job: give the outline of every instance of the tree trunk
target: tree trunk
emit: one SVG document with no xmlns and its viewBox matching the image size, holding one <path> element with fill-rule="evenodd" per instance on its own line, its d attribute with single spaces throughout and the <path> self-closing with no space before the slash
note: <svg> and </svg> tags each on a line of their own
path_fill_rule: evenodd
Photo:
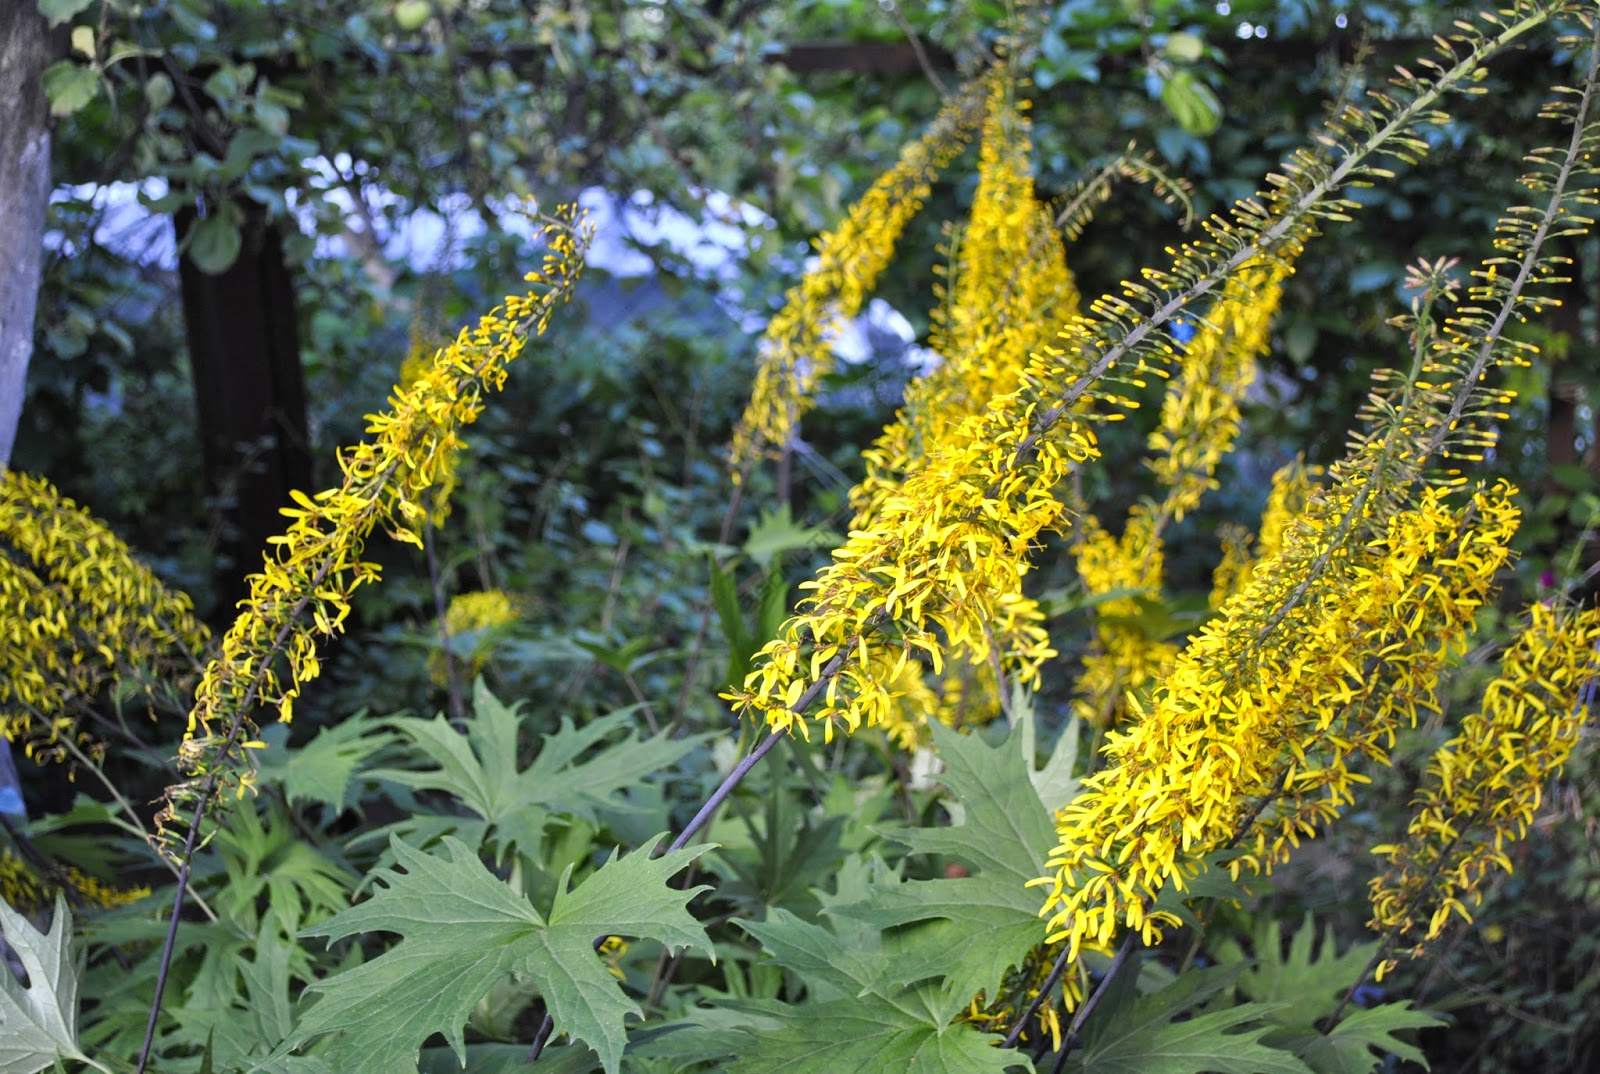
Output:
<svg viewBox="0 0 1600 1074">
<path fill-rule="evenodd" d="M 286 524 L 278 509 L 289 505 L 291 489 L 309 490 L 311 475 L 305 392 L 293 285 L 278 230 L 261 207 L 247 204 L 240 257 L 220 275 L 206 275 L 186 256 L 180 261 L 180 278 L 207 490 L 219 503 L 222 523 L 215 580 L 220 609 L 226 610 L 247 593 L 243 576 L 259 570 L 267 537 L 281 533 Z M 181 236 L 192 224 L 193 210 L 180 212 L 174 222 Z"/>
<path fill-rule="evenodd" d="M 42 270 L 45 217 L 51 186 L 51 149 L 48 106 L 40 75 L 51 60 L 51 44 L 45 22 L 33 0 L 0 1 L 0 467 L 9 462 L 21 413 L 28 366 L 32 355 L 35 315 Z"/>
</svg>

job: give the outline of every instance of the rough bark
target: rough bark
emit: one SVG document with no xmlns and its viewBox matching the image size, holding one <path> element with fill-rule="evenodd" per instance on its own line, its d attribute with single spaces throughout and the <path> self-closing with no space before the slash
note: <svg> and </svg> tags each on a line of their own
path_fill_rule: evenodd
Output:
<svg viewBox="0 0 1600 1074">
<path fill-rule="evenodd" d="M 45 216 L 51 187 L 49 111 L 40 76 L 51 59 L 51 44 L 45 23 L 32 0 L 0 1 L 0 467 L 9 462 L 20 417 L 28 366 L 32 355 L 35 315 L 42 271 Z"/>
</svg>

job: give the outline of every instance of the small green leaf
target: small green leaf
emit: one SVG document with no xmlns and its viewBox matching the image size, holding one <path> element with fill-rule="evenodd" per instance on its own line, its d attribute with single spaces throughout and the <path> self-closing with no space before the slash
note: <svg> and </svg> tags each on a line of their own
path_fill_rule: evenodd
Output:
<svg viewBox="0 0 1600 1074">
<path fill-rule="evenodd" d="M 101 81 L 99 72 L 92 67 L 82 66 L 70 60 L 62 60 L 52 65 L 44 71 L 42 78 L 43 85 L 50 102 L 50 111 L 53 116 L 62 117 L 74 114 L 90 103 L 98 93 Z"/>
<path fill-rule="evenodd" d="M 233 221 L 222 214 L 214 214 L 196 222 L 190 232 L 187 254 L 197 267 L 203 272 L 214 275 L 223 273 L 235 263 L 242 247 L 242 237 L 239 229 Z"/>
<path fill-rule="evenodd" d="M 1162 89 L 1162 101 L 1186 133 L 1201 137 L 1214 133 L 1220 125 L 1222 113 L 1221 103 L 1209 87 L 1197 79 L 1190 70 L 1177 70 L 1167 78 Z"/>
<path fill-rule="evenodd" d="M 1196 35 L 1185 32 L 1177 32 L 1169 35 L 1163 47 L 1164 54 L 1173 61 L 1181 63 L 1193 63 L 1199 60 L 1204 52 L 1204 41 Z"/>
<path fill-rule="evenodd" d="M 80 25 L 73 28 L 70 38 L 71 46 L 73 51 L 92 61 L 95 55 L 96 47 L 96 36 L 92 27 Z"/>
<path fill-rule="evenodd" d="M 52 27 L 62 24 L 88 8 L 96 0 L 38 0 L 38 10 L 48 21 Z"/>
<path fill-rule="evenodd" d="M 78 980 L 70 950 L 71 938 L 70 915 L 64 897 L 57 893 L 49 933 L 41 933 L 22 915 L 0 899 L 0 931 L 22 964 L 29 982 L 26 989 L 7 967 L 0 965 L 0 1074 L 32 1074 L 56 1065 L 61 1058 L 90 1062 L 76 1046 Z"/>
<path fill-rule="evenodd" d="M 432 13 L 432 6 L 429 0 L 403 0 L 395 6 L 394 15 L 396 22 L 401 29 L 408 32 L 417 30 L 425 23 Z"/>
</svg>

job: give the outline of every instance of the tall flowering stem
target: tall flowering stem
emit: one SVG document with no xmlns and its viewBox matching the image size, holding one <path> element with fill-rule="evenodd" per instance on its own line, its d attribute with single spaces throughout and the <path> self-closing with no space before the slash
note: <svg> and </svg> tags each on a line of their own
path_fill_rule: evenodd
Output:
<svg viewBox="0 0 1600 1074">
<path fill-rule="evenodd" d="M 593 227 L 570 205 L 543 221 L 544 263 L 525 277 L 529 290 L 506 300 L 434 355 L 433 364 L 391 397 L 391 410 L 367 416 L 369 438 L 341 453 L 342 485 L 311 496 L 295 492 L 296 506 L 283 511 L 292 520 L 284 536 L 273 538 L 261 572 L 250 577 L 250 593 L 201 682 L 178 764 L 189 779 L 167 790 L 165 807 L 158 816 L 160 847 L 181 863 L 174 907 L 139 1066 L 144 1071 L 153 1040 L 189 872 L 207 811 L 227 792 L 242 796 L 252 777 L 247 751 L 256 748 L 254 714 L 259 708 L 272 708 L 287 722 L 303 684 L 320 673 L 315 639 L 339 633 L 357 589 L 378 578 L 378 565 L 362 560 L 365 541 L 380 526 L 394 539 L 422 547 L 419 531 L 438 506 L 432 491 L 451 471 L 463 427 L 475 421 L 484 408 L 484 395 L 504 386 L 508 364 L 519 355 L 529 337 L 543 334 L 555 310 L 569 299 L 580 276 Z"/>
<path fill-rule="evenodd" d="M 947 285 L 939 287 L 932 339 L 940 364 L 908 388 L 903 406 L 872 448 L 864 452 L 867 474 L 851 493 L 852 531 L 872 525 L 885 504 L 961 422 L 982 413 L 994 398 L 1009 396 L 1019 389 L 1030 351 L 1046 343 L 1058 324 L 1076 313 L 1080 297 L 1047 208 L 1037 200 L 1031 169 L 1032 142 L 1021 87 L 1006 64 L 988 74 L 988 102 L 981 140 L 978 184 L 968 222 L 952 240 Z M 980 723 L 998 714 L 1008 678 L 1032 679 L 1038 662 L 1051 655 L 1040 609 L 1018 589 L 1000 596 L 985 631 L 972 633 L 973 646 L 948 645 L 943 685 L 937 692 L 925 682 L 923 661 L 895 662 L 899 672 L 885 685 L 893 703 L 884 712 L 883 725 L 896 744 L 908 749 L 925 742 L 930 718 L 954 725 Z"/>
<path fill-rule="evenodd" d="M 1107 768 L 1086 779 L 1082 793 L 1062 811 L 1046 884 L 1049 939 L 1068 943 L 1074 957 L 1083 944 L 1108 945 L 1124 925 L 1150 944 L 1176 919 L 1153 906 L 1168 883 L 1182 891 L 1208 853 L 1239 845 L 1231 869 L 1264 872 L 1350 800 L 1357 757 L 1383 761 L 1396 731 L 1433 703 L 1439 673 L 1460 648 L 1503 561 L 1518 517 L 1507 487 L 1477 493 L 1465 506 L 1452 506 L 1438 490 L 1428 489 L 1419 508 L 1399 513 L 1363 547 L 1344 550 L 1270 644 L 1241 659 L 1256 642 L 1260 608 L 1271 605 L 1320 554 L 1336 529 L 1340 498 L 1327 495 L 1308 512 L 1283 553 L 1190 642 L 1147 706 L 1137 703 L 1130 728 L 1107 736 Z"/>
<path fill-rule="evenodd" d="M 1134 381 L 1147 369 L 1170 366 L 1177 355 L 1166 325 L 1249 264 L 1290 262 L 1322 222 L 1344 219 L 1355 203 L 1334 196 L 1343 185 L 1390 176 L 1377 157 L 1414 161 L 1428 152 L 1418 128 L 1447 118 L 1434 107 L 1446 92 L 1481 78 L 1485 58 L 1549 18 L 1559 5 L 1520 2 L 1503 15 L 1487 15 L 1488 33 L 1474 29 L 1443 45 L 1428 79 L 1402 72 L 1393 80 L 1401 97 L 1376 91 L 1367 109 L 1345 108 L 1330 126 L 1327 152 L 1297 151 L 1271 179 L 1271 195 L 1238 204 L 1228 218 L 1208 221 L 1206 237 L 1183 247 L 1169 270 L 1150 270 L 1063 327 L 1054 345 L 1034 351 L 1016 392 L 991 399 L 984 410 L 953 425 L 926 453 L 926 463 L 883 501 L 870 524 L 856 529 L 813 582 L 801 611 L 759 655 L 742 688 L 728 693 L 736 708 L 776 729 L 809 732 L 807 720 L 823 722 L 824 734 L 884 723 L 893 705 L 892 683 L 911 659 L 925 659 L 938 673 L 948 649 L 965 646 L 987 656 L 986 626 L 1016 592 L 1039 534 L 1066 525 L 1065 505 L 1055 491 L 1075 466 L 1099 455 L 1095 437 L 1078 414 L 1079 403 L 1110 374 Z M 1019 656 L 1023 669 L 1046 646 Z M 798 704 L 801 697 L 819 700 L 814 712 Z M 1018 681 L 1032 684 L 1025 669 Z"/>
<path fill-rule="evenodd" d="M 1576 610 L 1539 603 L 1528 609 L 1528 622 L 1503 657 L 1499 673 L 1485 689 L 1481 709 L 1463 719 L 1459 733 L 1435 752 L 1414 803 L 1418 806 L 1402 842 L 1372 848 L 1386 863 L 1386 870 L 1371 882 L 1372 928 L 1386 932 L 1390 943 L 1409 940 L 1413 959 L 1445 930 L 1453 916 L 1471 922 L 1467 901 L 1481 902 L 1484 882 L 1491 870 L 1513 871 L 1506 844 L 1523 838 L 1542 800 L 1543 788 L 1565 765 L 1591 712 L 1592 700 L 1579 699 L 1600 674 L 1595 655 L 1600 642 L 1600 609 Z M 1396 964 L 1389 958 L 1379 966 L 1379 979 Z"/>
<path fill-rule="evenodd" d="M 1587 228 L 1572 179 L 1591 168 L 1589 107 L 1595 78 L 1594 53 L 1580 101 L 1549 110 L 1573 128 L 1566 149 L 1537 151 L 1525 186 L 1549 196 L 1543 208 L 1512 209 L 1500 227 L 1499 254 L 1479 270 L 1467 305 L 1459 305 L 1450 263 L 1421 264 L 1413 275 L 1414 307 L 1399 323 L 1411 329 L 1413 360 L 1410 374 L 1382 377 L 1366 411 L 1369 422 L 1332 473 L 1332 486 L 1313 500 L 1275 555 L 1192 641 L 1133 728 L 1106 746 L 1113 767 L 1086 781 L 1084 792 L 1062 814 L 1045 905 L 1051 939 L 1104 944 L 1124 925 L 1150 941 L 1174 920 L 1153 906 L 1167 884 L 1181 891 L 1207 853 L 1222 849 L 1241 816 L 1251 823 L 1230 868 L 1264 872 L 1351 801 L 1356 758 L 1383 763 L 1397 729 L 1415 721 L 1417 710 L 1436 707 L 1437 677 L 1464 647 L 1477 609 L 1487 597 L 1518 521 L 1509 485 L 1478 490 L 1465 505 L 1451 505 L 1466 480 L 1455 467 L 1484 449 L 1509 393 L 1483 383 L 1490 366 L 1522 363 L 1521 346 L 1501 334 L 1510 320 L 1549 304 L 1529 286 L 1555 282 L 1560 259 L 1543 252 L 1547 238 Z"/>
<path fill-rule="evenodd" d="M 282 512 L 293 521 L 283 536 L 273 538 L 261 571 L 249 577 L 250 593 L 200 682 L 178 763 L 187 780 L 169 789 L 160 821 L 163 844 L 170 854 L 178 842 L 194 842 L 178 825 L 178 809 L 192 805 L 198 817 L 220 793 L 242 794 L 252 774 L 245 751 L 254 747 L 254 712 L 268 707 L 287 723 L 303 684 L 320 673 L 316 639 L 340 633 L 357 589 L 379 577 L 379 566 L 362 558 L 365 541 L 380 526 L 397 540 L 422 547 L 419 531 L 437 506 L 430 490 L 452 473 L 462 428 L 478 419 L 486 392 L 499 390 L 528 337 L 544 333 L 553 310 L 569 298 L 580 274 L 589 231 L 572 208 L 546 223 L 542 236 L 548 247 L 541 269 L 527 274 L 528 292 L 512 296 L 434 356 L 432 364 L 391 397 L 391 410 L 367 416 L 369 438 L 340 454 L 343 483 L 313 496 L 294 492 L 295 506 Z"/>
<path fill-rule="evenodd" d="M 857 315 L 892 255 L 903 230 L 920 209 L 940 171 L 962 149 L 973 126 L 978 122 L 983 100 L 982 81 L 962 86 L 919 139 L 905 146 L 895 166 L 881 176 L 851 208 L 838 227 L 815 240 L 817 262 L 787 294 L 784 306 L 770 321 L 763 336 L 761 356 L 750 401 L 734 432 L 729 464 L 736 484 L 754 460 L 789 443 L 803 412 L 813 406 L 816 387 L 832 366 L 832 338 L 839 327 Z"/>
</svg>

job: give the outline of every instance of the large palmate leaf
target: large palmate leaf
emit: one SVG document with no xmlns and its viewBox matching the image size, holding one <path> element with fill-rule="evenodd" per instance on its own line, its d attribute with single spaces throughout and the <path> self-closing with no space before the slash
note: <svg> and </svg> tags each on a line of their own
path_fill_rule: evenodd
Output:
<svg viewBox="0 0 1600 1074">
<path fill-rule="evenodd" d="M 1296 1054 L 1266 1045 L 1261 1039 L 1271 1028 L 1263 1022 L 1273 1009 L 1270 1004 L 1246 1003 L 1211 1012 L 1190 1015 L 1195 1008 L 1227 986 L 1239 972 L 1239 967 L 1216 967 L 1189 971 L 1152 995 L 1136 996 L 1136 973 L 1124 971 L 1112 982 L 1094 1016 L 1086 1021 L 1081 1052 L 1068 1069 L 1090 1074 L 1315 1074 Z"/>
<path fill-rule="evenodd" d="M 596 719 L 577 729 L 564 717 L 558 730 L 542 737 L 539 751 L 528 768 L 518 768 L 520 719 L 516 707 L 499 702 L 480 680 L 475 688 L 474 711 L 462 733 L 441 715 L 431 720 L 403 717 L 388 723 L 416 745 L 419 754 L 434 760 L 436 767 L 418 770 L 393 768 L 374 769 L 365 774 L 418 789 L 441 791 L 457 798 L 496 831 L 531 857 L 538 858 L 546 817 L 560 812 L 594 822 L 597 809 L 616 804 L 616 793 L 637 784 L 647 776 L 674 763 L 696 747 L 699 739 L 691 736 L 675 740 L 663 735 L 641 740 L 633 731 L 631 712 L 623 711 Z"/>
<path fill-rule="evenodd" d="M 883 942 L 877 934 L 847 922 L 841 934 L 805 921 L 786 911 L 776 910 L 768 921 L 742 923 L 776 963 L 796 971 L 816 999 L 780 1010 L 766 1009 L 762 1015 L 779 1019 L 780 1027 L 750 1034 L 747 1043 L 725 1068 L 732 1074 L 837 1074 L 842 1071 L 926 1070 L 955 1074 L 996 1074 L 1027 1065 L 1018 1053 L 993 1047 L 999 1038 L 954 1019 L 966 1001 L 932 985 L 910 988 L 895 985 L 893 968 L 900 954 L 892 942 Z"/>
<path fill-rule="evenodd" d="M 944 771 L 940 777 L 959 807 L 960 821 L 948 827 L 896 830 L 892 836 L 916 853 L 949 856 L 971 871 L 968 877 L 914 881 L 875 888 L 862 903 L 838 905 L 833 911 L 884 929 L 923 921 L 936 923 L 904 938 L 907 948 L 895 971 L 905 985 L 933 976 L 945 977 L 952 991 L 967 998 L 983 991 L 993 996 L 1005 972 L 1043 942 L 1045 933 L 1038 915 L 1041 898 L 1027 883 L 1047 873 L 1046 858 L 1056 839 L 1051 815 L 1034 785 L 1029 730 L 1023 722 L 996 747 L 935 723 L 933 730 Z"/>
<path fill-rule="evenodd" d="M 1420 1049 L 1393 1036 L 1395 1031 L 1432 1027 L 1446 1024 L 1442 1019 L 1411 1009 L 1407 1001 L 1368 1009 L 1359 1009 L 1346 1016 L 1329 1033 L 1316 1035 L 1299 1049 L 1299 1053 L 1318 1074 L 1370 1074 L 1379 1069 L 1385 1055 L 1390 1054 L 1428 1069 L 1426 1057 Z"/>
<path fill-rule="evenodd" d="M 29 979 L 26 988 L 5 965 L 0 965 L 0 1074 L 31 1074 L 55 1066 L 60 1058 L 90 1062 L 77 1046 L 78 975 L 72 960 L 70 915 L 63 897 L 57 894 L 49 931 L 43 934 L 4 901 L 0 899 L 0 931 L 20 961 Z"/>
<path fill-rule="evenodd" d="M 704 888 L 672 889 L 666 883 L 706 848 L 673 852 L 651 859 L 652 845 L 623 858 L 613 858 L 569 892 L 564 881 L 547 917 L 487 870 L 474 853 L 457 839 L 444 839 L 445 857 L 423 853 L 395 839 L 391 844 L 400 869 L 379 871 L 376 892 L 369 900 L 304 933 L 333 940 L 365 932 L 396 932 L 401 941 L 370 961 L 310 987 L 323 996 L 303 1017 L 290 1045 L 337 1031 L 329 1057 L 335 1068 L 355 1074 L 382 1074 L 415 1068 L 421 1044 L 435 1031 L 443 1034 L 459 1058 L 464 1057 L 463 1025 L 482 996 L 509 974 L 532 980 L 541 991 L 558 1028 L 592 1047 L 610 1074 L 619 1070 L 627 1018 L 642 1013 L 594 953 L 595 937 L 608 934 L 656 940 L 670 948 L 712 949 L 708 937 L 686 908 L 687 901 Z"/>
</svg>

